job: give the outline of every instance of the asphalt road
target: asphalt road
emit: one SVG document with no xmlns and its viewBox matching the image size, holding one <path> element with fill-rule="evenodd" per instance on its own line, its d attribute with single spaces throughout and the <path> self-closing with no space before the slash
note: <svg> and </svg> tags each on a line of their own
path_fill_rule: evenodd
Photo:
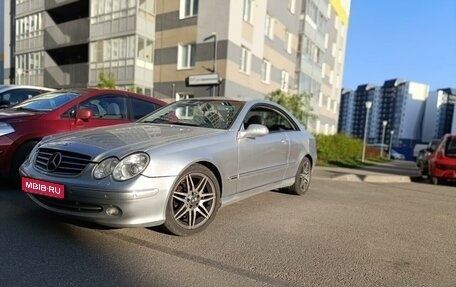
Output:
<svg viewBox="0 0 456 287">
<path fill-rule="evenodd" d="M 66 221 L 40 209 L 19 190 L 6 187 L 0 187 L 0 286 L 305 286 L 456 286 L 456 185 L 434 186 L 423 183 L 381 184 L 358 182 L 335 182 L 330 180 L 318 179 L 313 181 L 309 192 L 301 197 L 275 192 L 264 193 L 221 209 L 215 220 L 207 230 L 194 236 L 182 238 L 165 234 L 158 229 L 110 229 Z"/>
</svg>

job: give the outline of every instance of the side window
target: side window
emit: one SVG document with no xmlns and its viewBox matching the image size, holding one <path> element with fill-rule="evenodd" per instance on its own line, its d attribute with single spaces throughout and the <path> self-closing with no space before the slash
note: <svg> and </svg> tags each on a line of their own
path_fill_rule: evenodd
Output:
<svg viewBox="0 0 456 287">
<path fill-rule="evenodd" d="M 126 104 L 126 97 L 119 95 L 102 95 L 87 100 L 83 102 L 78 105 L 77 109 L 88 108 L 92 110 L 93 114 L 93 118 L 100 119 L 128 119 Z M 76 108 L 73 108 L 63 114 L 64 117 L 74 117 L 76 113 Z"/>
<path fill-rule="evenodd" d="M 158 105 L 151 102 L 141 100 L 134 98 L 129 98 L 131 99 L 132 113 L 134 120 L 137 120 L 141 118 L 155 110 L 160 107 Z"/>
<path fill-rule="evenodd" d="M 23 89 L 17 89 L 19 90 L 14 90 L 10 91 L 4 96 L 4 100 L 9 101 L 10 105 L 14 105 L 34 96 L 41 93 L 40 91 Z"/>
<path fill-rule="evenodd" d="M 264 106 L 258 106 L 260 107 L 255 107 L 251 110 L 249 112 L 244 120 L 244 127 L 247 128 L 251 124 L 260 124 L 264 125 L 268 128 L 270 132 L 277 132 L 295 130 L 297 129 L 296 125 L 281 112 L 274 107 Z"/>
</svg>

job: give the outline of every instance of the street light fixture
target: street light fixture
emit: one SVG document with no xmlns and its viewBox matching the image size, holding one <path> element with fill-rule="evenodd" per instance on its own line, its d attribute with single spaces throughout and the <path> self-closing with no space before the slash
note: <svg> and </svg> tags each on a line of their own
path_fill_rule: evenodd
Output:
<svg viewBox="0 0 456 287">
<path fill-rule="evenodd" d="M 391 159 L 392 142 L 393 140 L 394 130 L 392 130 L 390 131 L 390 135 L 389 150 L 389 159 Z"/>
<path fill-rule="evenodd" d="M 383 156 L 383 152 L 384 146 L 383 148 L 384 142 L 386 127 L 388 123 L 388 121 L 384 120 L 383 119 L 382 124 L 383 127 L 382 134 L 381 147 L 380 151 L 380 155 L 381 159 Z"/>
<path fill-rule="evenodd" d="M 365 160 L 366 142 L 367 141 L 368 125 L 369 113 L 371 106 L 372 108 L 372 103 L 371 101 L 367 101 L 365 102 L 366 112 L 365 124 L 364 133 L 363 145 L 362 158 L 362 162 L 366 161 Z"/>
</svg>

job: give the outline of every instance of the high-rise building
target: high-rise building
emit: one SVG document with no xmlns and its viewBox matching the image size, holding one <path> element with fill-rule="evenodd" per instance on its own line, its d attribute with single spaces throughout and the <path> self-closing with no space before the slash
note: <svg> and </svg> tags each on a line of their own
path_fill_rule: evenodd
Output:
<svg viewBox="0 0 456 287">
<path fill-rule="evenodd" d="M 155 68 L 154 73 L 154 92 L 156 96 L 174 99 L 196 96 L 225 96 L 245 98 L 260 98 L 270 92 L 279 89 L 289 92 L 296 92 L 295 78 L 301 2 L 290 0 L 286 3 L 282 1 L 271 1 L 236 0 L 226 1 L 196 0 L 157 0 L 157 7 Z"/>
<path fill-rule="evenodd" d="M 3 17 L 4 14 L 5 16 L 5 5 L 4 1 L 0 1 L 0 15 L 2 15 L 0 22 L 0 85 L 4 83 L 4 50 L 5 24 L 5 20 L 7 20 L 7 18 Z"/>
<path fill-rule="evenodd" d="M 155 29 L 155 0 L 136 0 L 132 1 L 110 0 L 12 0 L 11 11 L 15 19 L 10 19 L 11 43 L 10 59 L 7 77 L 11 83 L 39 85 L 58 88 L 95 86 L 99 81 L 100 73 L 113 74 L 119 87 L 136 89 L 150 95 L 153 87 L 153 52 Z"/>
<path fill-rule="evenodd" d="M 333 134 L 337 132 L 340 101 L 348 26 L 349 14 L 351 1 L 347 0 L 303 0 L 303 13 L 300 32 L 300 45 L 299 49 L 300 55 L 298 65 L 299 84 L 298 87 L 299 93 L 311 94 L 313 97 L 312 105 L 314 112 L 318 117 L 314 122 L 309 123 L 309 129 L 315 133 Z"/>
<path fill-rule="evenodd" d="M 367 143 L 372 144 L 389 144 L 391 139 L 392 146 L 409 156 L 415 144 L 421 143 L 422 135 L 422 127 L 426 100 L 429 92 L 429 86 L 425 84 L 401 80 L 402 79 L 392 79 L 384 82 L 383 86 L 376 86 L 369 84 L 358 86 L 357 91 L 345 91 L 342 95 L 342 101 L 339 116 L 339 132 L 344 133 L 357 138 L 363 139 L 366 120 L 368 121 L 367 130 Z M 366 117 L 368 108 L 365 102 L 370 102 L 369 113 L 369 117 Z"/>
<path fill-rule="evenodd" d="M 261 98 L 277 89 L 291 94 L 304 93 L 312 96 L 313 113 L 317 116 L 317 120 L 306 123 L 312 132 L 332 134 L 336 132 L 350 5 L 350 0 L 227 0 L 223 1 L 199 0 L 8 0 L 13 18 L 8 21 L 6 11 L 4 20 L 9 23 L 5 30 L 11 31 L 11 36 L 5 35 L 9 42 L 4 44 L 12 49 L 5 52 L 6 70 L 5 78 L 9 83 L 41 85 L 51 87 L 81 87 L 98 85 L 100 73 L 112 73 L 119 88 L 132 89 L 170 101 L 192 96 L 226 96 L 244 98 Z"/>
<path fill-rule="evenodd" d="M 430 92 L 427 100 L 422 129 L 422 142 L 428 142 L 432 139 L 438 139 L 449 133 L 456 133 L 456 114 L 455 110 L 456 100 L 456 89 L 450 88 L 443 88 L 445 89 L 440 89 Z"/>
</svg>

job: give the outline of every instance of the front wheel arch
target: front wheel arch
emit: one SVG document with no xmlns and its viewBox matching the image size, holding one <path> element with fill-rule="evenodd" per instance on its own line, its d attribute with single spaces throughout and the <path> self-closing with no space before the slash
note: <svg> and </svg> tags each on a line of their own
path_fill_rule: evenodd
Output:
<svg viewBox="0 0 456 287">
<path fill-rule="evenodd" d="M 19 180 L 19 168 L 29 155 L 30 153 L 33 149 L 39 142 L 39 140 L 31 140 L 21 144 L 16 150 L 12 158 L 11 163 L 10 177 L 15 180 Z"/>
</svg>

